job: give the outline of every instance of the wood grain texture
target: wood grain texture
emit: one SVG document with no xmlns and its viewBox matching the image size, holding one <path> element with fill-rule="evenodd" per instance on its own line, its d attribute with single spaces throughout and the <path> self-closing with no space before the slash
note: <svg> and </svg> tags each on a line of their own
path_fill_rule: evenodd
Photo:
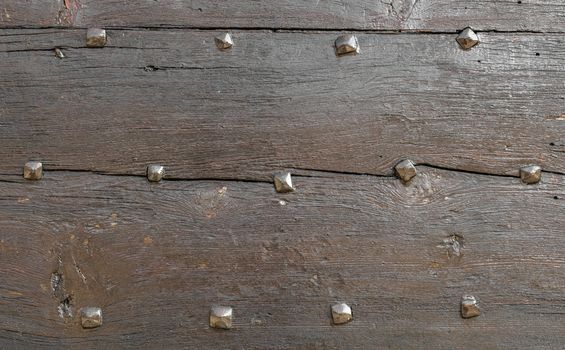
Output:
<svg viewBox="0 0 565 350">
<path fill-rule="evenodd" d="M 139 177 L 120 177 L 85 173 L 51 172 L 40 182 L 26 181 L 17 176 L 2 176 L 0 183 L 0 343 L 3 348 L 62 348 L 319 349 L 552 349 L 565 342 L 565 296 L 564 215 L 555 215 L 565 209 L 565 176 L 546 174 L 539 185 L 525 185 L 512 178 L 469 174 L 418 166 L 419 174 L 408 186 L 394 178 L 365 176 L 295 177 L 296 193 L 276 194 L 271 184 L 230 181 L 166 181 L 154 185 Z M 227 304 L 235 307 L 235 329 L 219 332 L 207 327 L 207 314 L 211 304 Z M 88 305 L 103 307 L 104 323 L 100 329 L 82 330 L 76 317 L 79 308 Z M 345 301 L 352 306 L 355 320 L 344 326 L 330 325 L 329 306 L 336 301 Z M 464 320 L 459 316 L 459 300 L 464 292 L 476 295 L 484 312 L 479 318 Z M 455 234 L 462 245 L 458 256 L 448 243 Z M 60 316 L 58 308 L 66 298 L 71 311 Z M 52 274 L 61 278 L 54 284 Z"/>
<path fill-rule="evenodd" d="M 481 33 L 482 44 L 470 51 L 460 50 L 452 34 L 358 34 L 361 47 L 359 56 L 336 57 L 332 45 L 338 33 L 315 33 L 254 31 L 234 32 L 235 48 L 221 53 L 213 44 L 214 31 L 155 31 L 109 30 L 109 45 L 103 49 L 84 49 L 84 30 L 3 30 L 0 39 L 0 56 L 3 62 L 0 77 L 0 147 L 3 151 L 0 172 L 17 174 L 29 159 L 43 160 L 46 170 L 88 170 L 117 174 L 143 174 L 148 163 L 165 164 L 168 178 L 269 180 L 273 172 L 286 168 L 299 172 L 303 169 L 391 175 L 394 164 L 406 157 L 420 163 L 475 172 L 517 176 L 519 167 L 532 163 L 541 165 L 544 170 L 565 173 L 565 66 L 561 63 L 565 52 L 562 35 Z M 56 58 L 52 47 L 61 47 L 67 58 Z"/>
<path fill-rule="evenodd" d="M 460 0 L 343 0 L 337 1 L 297 0 L 284 0 L 264 2 L 249 0 L 228 1 L 192 0 L 162 1 L 149 0 L 133 1 L 109 0 L 59 0 L 55 1 L 29 0 L 24 3 L 16 0 L 5 0 L 0 9 L 0 27 L 29 26 L 51 26 L 84 27 L 90 26 L 123 27 L 253 28 L 304 29 L 335 29 L 437 31 L 455 31 L 469 26 L 481 30 L 561 32 L 565 30 L 565 4 L 560 0 L 513 0 L 503 1 L 481 0 L 468 1 Z"/>
</svg>

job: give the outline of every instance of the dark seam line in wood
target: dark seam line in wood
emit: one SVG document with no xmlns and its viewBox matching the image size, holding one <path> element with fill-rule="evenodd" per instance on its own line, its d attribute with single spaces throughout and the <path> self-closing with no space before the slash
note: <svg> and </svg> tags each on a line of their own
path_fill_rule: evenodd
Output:
<svg viewBox="0 0 565 350">
<path fill-rule="evenodd" d="M 447 171 L 450 171 L 475 175 L 489 176 L 500 177 L 515 178 L 519 178 L 519 175 L 502 174 L 486 173 L 477 171 L 458 169 L 446 167 L 438 166 L 427 163 L 417 163 L 416 166 L 424 166 L 435 169 Z M 383 175 L 367 173 L 349 172 L 345 171 L 323 170 L 304 168 L 298 168 L 294 167 L 289 169 L 318 172 L 335 174 L 338 175 L 352 175 L 367 176 L 385 178 L 395 178 L 395 175 Z M 560 173 L 562 172 L 543 170 L 541 170 L 545 173 L 557 175 L 565 175 L 565 173 Z M 322 176 L 309 175 L 305 175 L 293 174 L 293 176 L 312 177 L 320 177 Z"/>
<path fill-rule="evenodd" d="M 482 175 L 491 176 L 504 177 L 519 178 L 519 175 L 503 174 L 494 174 L 481 172 L 470 170 L 457 169 L 446 167 L 438 166 L 427 163 L 417 163 L 416 166 L 424 166 L 440 170 L 451 171 L 476 175 Z M 542 169 L 543 174 L 544 173 L 558 175 L 565 175 L 563 172 L 551 171 Z"/>
<path fill-rule="evenodd" d="M 0 51 L 1 52 L 11 53 L 18 52 L 40 52 L 44 51 L 46 52 L 48 51 L 53 52 L 53 48 L 49 49 L 30 49 L 12 50 Z"/>
<path fill-rule="evenodd" d="M 220 178 L 222 177 L 216 178 L 184 178 L 170 177 L 166 177 L 162 180 L 165 181 L 211 181 L 209 182 L 218 181 L 243 182 L 252 183 L 262 183 L 271 184 L 272 186 L 273 182 L 271 181 L 262 180 L 250 179 L 242 179 Z"/>
<path fill-rule="evenodd" d="M 49 169 L 44 167 L 44 172 L 47 173 L 63 172 L 82 173 L 87 173 L 104 176 L 129 177 L 133 177 L 146 178 L 146 175 L 134 174 L 129 174 L 111 173 L 107 172 L 90 170 L 72 169 Z M 263 183 L 272 184 L 272 181 L 261 180 L 251 179 L 245 179 L 223 178 L 220 177 L 216 178 L 189 178 L 169 177 L 165 177 L 162 181 L 225 181 L 240 182 Z M 0 179 L 0 182 L 6 182 L 21 183 L 16 181 L 6 180 Z M 3 173 L 2 176 L 8 176 L 21 175 L 19 174 L 9 174 Z"/>
<path fill-rule="evenodd" d="M 551 174 L 555 175 L 564 176 L 565 174 L 565 172 L 552 171 L 548 170 L 543 170 L 543 167 L 542 169 L 542 173 Z"/>
<path fill-rule="evenodd" d="M 140 69 L 149 72 L 163 70 L 161 71 L 174 70 L 201 70 L 244 69 L 241 67 L 224 66 L 212 67 L 192 67 L 170 66 L 162 66 L 148 65 L 143 67 L 113 66 L 109 67 L 101 66 L 81 67 L 81 69 L 98 69 L 103 68 L 126 69 Z M 22 52 L 53 52 L 55 47 L 61 49 L 66 49 L 70 48 L 75 49 L 84 49 L 91 50 L 86 47 L 76 47 L 54 46 L 54 48 L 50 48 L 46 49 L 28 49 L 14 50 L 0 51 L 1 52 L 9 53 Z M 139 47 L 126 47 L 108 46 L 111 48 L 128 49 L 132 49 L 145 50 L 145 48 Z M 161 49 L 159 48 L 151 48 L 154 49 Z"/>
<path fill-rule="evenodd" d="M 317 172 L 329 174 L 342 175 L 346 175 L 367 176 L 385 178 L 395 178 L 395 175 L 383 175 L 367 173 L 353 172 L 344 171 L 328 170 L 313 169 L 309 168 L 295 167 L 291 167 L 290 170 L 297 170 Z M 324 178 L 321 176 L 311 175 L 297 174 L 291 174 L 297 177 L 309 177 Z"/>
<path fill-rule="evenodd" d="M 316 172 L 327 173 L 339 175 L 348 175 L 365 176 L 383 178 L 396 178 L 396 175 L 384 175 L 367 173 L 351 172 L 343 171 L 323 170 L 304 168 L 290 168 L 296 170 L 311 171 Z M 495 176 L 516 178 L 519 176 L 484 173 L 476 171 L 465 170 L 436 166 L 426 163 L 419 163 L 415 166 L 424 166 L 440 170 L 458 172 L 471 174 L 476 175 L 491 176 Z M 293 176 L 300 177 L 316 177 L 323 178 L 323 176 L 307 175 L 293 174 Z"/>
<path fill-rule="evenodd" d="M 104 29 L 110 30 L 139 31 L 145 30 L 150 31 L 184 30 L 205 31 L 226 30 L 249 31 L 295 32 L 352 32 L 382 34 L 422 34 L 426 35 L 433 34 L 457 34 L 464 28 L 455 28 L 452 30 L 442 30 L 436 31 L 432 29 L 388 29 L 338 28 L 313 28 L 291 27 L 284 28 L 266 27 L 240 27 L 236 26 L 202 27 L 180 26 L 103 26 Z M 0 26 L 0 30 L 42 30 L 46 29 L 65 30 L 84 30 L 90 27 L 40 26 Z M 480 33 L 542 34 L 563 34 L 563 31 L 522 30 L 509 30 L 487 29 L 486 30 L 474 29 L 475 32 Z"/>
<path fill-rule="evenodd" d="M 511 178 L 516 178 L 520 177 L 518 175 L 504 174 L 493 174 L 470 170 L 456 169 L 447 167 L 439 166 L 434 165 L 429 163 L 417 163 L 414 165 L 419 166 L 424 166 L 440 170 L 449 171 L 454 171 L 462 173 L 470 174 L 475 175 L 480 175 L 493 176 Z"/>
<path fill-rule="evenodd" d="M 86 46 L 80 46 L 76 47 L 72 46 L 56 45 L 52 48 L 38 49 L 26 49 L 12 50 L 0 51 L 1 52 L 11 53 L 16 52 L 39 52 L 43 51 L 48 52 L 52 52 L 54 48 L 55 48 L 64 49 L 86 49 L 90 50 L 91 49 Z M 148 50 L 162 50 L 165 48 L 158 48 L 152 47 L 154 48 L 136 47 L 116 46 L 112 46 L 111 45 L 104 47 L 107 48 L 123 49 Z"/>
<path fill-rule="evenodd" d="M 364 176 L 380 178 L 396 178 L 396 175 L 385 175 L 366 173 L 318 169 L 295 167 L 288 167 L 289 170 L 307 171 L 338 175 L 343 175 Z M 475 175 L 510 178 L 519 178 L 518 175 L 485 173 L 477 171 L 460 169 L 438 166 L 427 163 L 417 163 L 416 166 L 423 166 L 439 170 L 456 172 Z M 162 181 L 228 181 L 239 182 L 262 183 L 272 184 L 272 181 L 252 179 L 246 179 L 224 178 L 220 177 L 216 178 L 205 178 L 207 177 L 197 178 L 165 177 Z M 64 172 L 87 173 L 105 176 L 128 177 L 137 177 L 146 178 L 146 175 L 112 173 L 100 171 L 73 169 L 44 169 L 45 172 Z M 292 173 L 293 176 L 298 177 L 323 178 L 325 177 L 307 174 L 298 174 Z M 544 173 L 565 176 L 565 173 L 554 171 L 542 170 Z M 21 174 L 7 173 L 1 173 L 0 176 L 16 176 Z M 0 179 L 0 182 L 19 183 L 21 182 Z"/>
</svg>

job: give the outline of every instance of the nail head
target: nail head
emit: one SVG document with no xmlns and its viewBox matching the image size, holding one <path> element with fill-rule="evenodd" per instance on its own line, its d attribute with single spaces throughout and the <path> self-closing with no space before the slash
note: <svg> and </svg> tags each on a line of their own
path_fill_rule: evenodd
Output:
<svg viewBox="0 0 565 350">
<path fill-rule="evenodd" d="M 106 32 L 104 29 L 96 28 L 88 28 L 87 31 L 86 43 L 87 47 L 103 47 L 106 45 L 107 39 Z"/>
<path fill-rule="evenodd" d="M 523 182 L 527 184 L 533 184 L 538 183 L 541 179 L 541 167 L 536 165 L 531 165 L 523 167 L 520 170 L 520 177 L 522 181 Z"/>
<path fill-rule="evenodd" d="M 348 322 L 352 320 L 352 313 L 351 309 L 347 304 L 343 303 L 337 303 L 339 304 L 335 304 L 331 307 L 332 317 L 333 323 L 337 325 L 338 324 L 343 324 Z"/>
<path fill-rule="evenodd" d="M 163 177 L 165 173 L 165 171 L 164 166 L 156 164 L 152 164 L 147 167 L 146 175 L 148 180 L 152 182 L 160 182 Z"/>
<path fill-rule="evenodd" d="M 60 58 L 61 59 L 65 58 L 65 56 L 61 49 L 57 48 L 54 49 L 54 50 L 56 57 Z"/>
<path fill-rule="evenodd" d="M 228 33 L 224 33 L 214 38 L 217 47 L 221 50 L 225 50 L 231 48 L 234 44 L 233 40 L 230 34 Z"/>
<path fill-rule="evenodd" d="M 42 163 L 38 161 L 29 161 L 24 165 L 23 176 L 25 179 L 32 180 L 40 180 L 43 176 L 43 170 Z"/>
<path fill-rule="evenodd" d="M 470 318 L 478 316 L 482 313 L 481 312 L 476 299 L 474 296 L 470 295 L 465 295 L 462 297 L 461 304 L 461 316 L 464 318 Z"/>
<path fill-rule="evenodd" d="M 350 54 L 359 54 L 360 49 L 357 37 L 354 35 L 341 35 L 336 39 L 335 44 L 336 55 L 340 56 Z"/>
<path fill-rule="evenodd" d="M 279 173 L 274 175 L 274 182 L 276 191 L 280 193 L 285 193 L 294 191 L 295 189 L 292 184 L 292 180 L 290 172 L 286 172 L 282 173 Z"/>
<path fill-rule="evenodd" d="M 210 327 L 215 328 L 224 329 L 228 329 L 232 328 L 233 315 L 233 311 L 232 307 L 224 306 L 213 306 L 210 311 L 209 319 L 209 323 Z"/>
<path fill-rule="evenodd" d="M 470 49 L 479 43 L 479 38 L 477 34 L 470 28 L 465 28 L 464 30 L 460 32 L 456 40 L 459 44 L 461 48 L 466 50 Z"/>
<path fill-rule="evenodd" d="M 102 325 L 102 310 L 98 307 L 85 307 L 80 310 L 81 319 L 81 323 L 82 327 L 86 329 L 90 328 L 94 328 L 98 327 Z"/>
<path fill-rule="evenodd" d="M 395 171 L 397 175 L 397 176 L 405 182 L 407 182 L 411 180 L 417 173 L 417 171 L 414 164 L 411 160 L 406 159 L 398 163 L 395 167 Z"/>
</svg>

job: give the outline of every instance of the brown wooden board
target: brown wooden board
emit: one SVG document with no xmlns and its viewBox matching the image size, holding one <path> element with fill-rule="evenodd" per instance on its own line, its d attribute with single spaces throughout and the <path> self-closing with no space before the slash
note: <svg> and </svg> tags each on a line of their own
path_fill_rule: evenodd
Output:
<svg viewBox="0 0 565 350">
<path fill-rule="evenodd" d="M 407 185 L 392 177 L 346 175 L 295 177 L 296 193 L 276 194 L 271 184 L 233 181 L 167 181 L 153 185 L 141 177 L 97 175 L 88 173 L 50 172 L 38 183 L 16 176 L 0 177 L 0 343 L 3 348 L 179 348 L 202 349 L 463 349 L 554 349 L 565 342 L 565 296 L 564 215 L 555 215 L 565 209 L 565 176 L 546 174 L 539 185 L 523 185 L 518 179 L 417 167 L 420 174 Z M 215 303 L 234 306 L 235 322 L 233 330 L 219 331 L 207 327 L 208 308 Z M 83 330 L 76 319 L 79 307 L 102 306 L 105 324 L 94 330 Z M 355 320 L 343 326 L 331 326 L 328 307 L 337 300 L 351 304 Z M 476 295 L 484 314 L 466 321 L 459 316 L 460 297 L 467 292 Z M 449 243 L 454 236 L 461 245 L 458 252 Z M 58 314 L 61 303 L 71 311 Z"/>
<path fill-rule="evenodd" d="M 478 30 L 563 32 L 565 28 L 565 4 L 560 0 L 507 0 L 503 1 L 481 0 L 468 1 L 456 0 L 353 0 L 331 1 L 309 0 L 284 0 L 260 2 L 252 0 L 224 1 L 201 0 L 159 1 L 152 0 L 134 1 L 110 0 L 29 0 L 24 2 L 16 0 L 4 0 L 0 10 L 0 27 L 91 26 L 124 27 L 242 28 L 331 29 L 434 31 L 454 31 L 470 26 Z"/>
<path fill-rule="evenodd" d="M 564 39 L 562 35 L 482 33 L 480 45 L 467 52 L 459 48 L 452 34 L 358 34 L 362 52 L 356 56 L 336 57 L 332 45 L 338 33 L 234 31 L 235 47 L 222 53 L 212 42 L 217 31 L 158 31 L 110 30 L 107 48 L 93 49 L 84 48 L 84 30 L 3 30 L 0 39 L 0 57 L 3 63 L 0 78 L 0 147 L 3 151 L 0 173 L 18 174 L 27 159 L 43 160 L 46 170 L 87 170 L 117 174 L 143 174 L 148 163 L 165 164 L 169 178 L 270 180 L 272 173 L 282 169 L 313 170 L 391 175 L 394 164 L 407 157 L 419 163 L 474 172 L 517 176 L 519 167 L 533 163 L 549 171 L 565 173 L 565 92 Z M 59 46 L 67 57 L 59 60 L 52 50 Z"/>
</svg>

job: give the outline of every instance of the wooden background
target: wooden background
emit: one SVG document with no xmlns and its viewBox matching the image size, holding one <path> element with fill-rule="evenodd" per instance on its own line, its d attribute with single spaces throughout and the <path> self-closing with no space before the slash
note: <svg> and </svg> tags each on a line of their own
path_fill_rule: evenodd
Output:
<svg viewBox="0 0 565 350">
<path fill-rule="evenodd" d="M 559 349 L 565 342 L 565 6 L 561 0 L 477 1 L 444 0 L 230 1 L 4 0 L 0 9 L 0 349 L 72 348 L 251 349 Z M 234 306 L 234 328 L 228 332 L 207 327 L 209 309 L 214 303 Z M 358 56 L 336 57 L 332 42 L 341 34 L 357 34 L 362 51 Z M 90 330 L 81 329 L 77 314 L 82 306 L 102 306 L 104 326 Z M 338 327 L 331 324 L 329 305 L 340 300 L 352 306 L 354 321 Z M 393 176 L 393 166 L 405 157 L 416 161 L 419 175 L 406 185 Z M 475 319 L 461 319 L 458 307 L 462 294 L 476 295 L 484 313 Z M 108 45 L 102 49 L 85 48 L 85 29 L 94 25 L 108 29 Z M 278 195 L 272 184 L 273 172 L 291 170 L 297 192 Z M 534 186 L 520 183 L 518 168 L 535 163 L 544 169 L 542 181 Z M 482 42 L 470 51 L 461 50 L 454 39 L 468 25 L 477 31 Z M 22 166 L 27 160 L 42 160 L 45 178 L 35 183 L 21 178 Z M 151 185 L 143 176 L 149 163 L 166 165 L 165 181 Z M 213 37 L 229 30 L 236 44 L 230 51 L 218 51 Z M 60 48 L 66 58 L 55 57 L 54 48 Z"/>
</svg>

